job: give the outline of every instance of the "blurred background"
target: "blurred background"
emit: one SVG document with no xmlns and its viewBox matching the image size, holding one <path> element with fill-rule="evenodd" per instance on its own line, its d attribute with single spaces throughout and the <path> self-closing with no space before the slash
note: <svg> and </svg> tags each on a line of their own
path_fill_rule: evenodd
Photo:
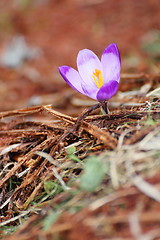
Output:
<svg viewBox="0 0 160 240">
<path fill-rule="evenodd" d="M 0 0 L 0 111 L 8 110 L 43 104 L 53 104 L 54 108 L 64 112 L 75 113 L 77 107 L 82 104 L 84 99 L 90 103 L 88 98 L 77 93 L 66 84 L 60 75 L 57 68 L 61 65 L 68 65 L 76 68 L 76 59 L 78 51 L 84 48 L 92 49 L 100 58 L 102 52 L 107 45 L 115 42 L 118 46 L 121 54 L 122 62 L 122 73 L 147 73 L 154 74 L 159 72 L 160 46 L 160 7 L 159 0 L 65 0 Z M 120 90 L 123 89 L 123 80 L 120 86 Z"/>
</svg>

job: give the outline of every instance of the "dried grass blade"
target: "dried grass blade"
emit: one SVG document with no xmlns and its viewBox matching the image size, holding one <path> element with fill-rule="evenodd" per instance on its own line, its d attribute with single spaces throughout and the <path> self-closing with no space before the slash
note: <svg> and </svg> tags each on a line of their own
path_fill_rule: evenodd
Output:
<svg viewBox="0 0 160 240">
<path fill-rule="evenodd" d="M 141 191 L 145 194 L 158 202 L 160 202 L 160 191 L 153 185 L 147 182 L 139 176 L 135 175 L 137 176 L 132 177 L 132 180 L 135 186 Z"/>
<path fill-rule="evenodd" d="M 110 133 L 103 130 L 96 126 L 85 121 L 83 121 L 81 126 L 82 126 L 85 131 L 86 129 L 86 131 L 94 136 L 104 144 L 105 146 L 110 148 L 111 149 L 115 149 L 115 148 L 117 145 L 117 140 L 113 137 L 112 137 Z"/>
<path fill-rule="evenodd" d="M 51 108 L 50 106 L 43 106 L 44 110 L 48 112 L 46 113 L 49 113 L 54 116 L 64 121 L 69 123 L 74 124 L 77 118 L 74 118 L 70 116 L 59 112 L 52 109 Z"/>
<path fill-rule="evenodd" d="M 43 107 L 41 106 L 38 106 L 34 107 L 26 108 L 22 109 L 9 111 L 3 112 L 0 113 L 0 118 L 10 117 L 12 116 L 21 115 L 25 115 L 37 113 L 42 111 L 43 109 Z"/>
</svg>

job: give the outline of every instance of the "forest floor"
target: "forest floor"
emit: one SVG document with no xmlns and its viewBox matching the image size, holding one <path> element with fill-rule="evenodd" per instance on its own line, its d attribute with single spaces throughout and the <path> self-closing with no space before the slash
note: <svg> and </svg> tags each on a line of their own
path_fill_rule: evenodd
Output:
<svg viewBox="0 0 160 240">
<path fill-rule="evenodd" d="M 32 1 L 18 0 L 1 0 L 0 6 L 0 152 L 0 238 L 7 240 L 49 240 L 53 239 L 60 240 L 103 240 L 108 239 L 145 240 L 160 239 L 160 143 L 160 30 L 160 23 L 159 18 L 160 6 L 158 0 L 124 0 L 118 1 L 92 0 L 36 0 Z M 58 72 L 58 65 L 68 65 L 76 68 L 76 58 L 78 51 L 84 48 L 91 49 L 100 57 L 105 47 L 115 41 L 121 53 L 122 67 L 120 84 L 118 93 L 109 101 L 110 114 L 103 115 L 100 108 L 78 121 L 84 110 L 98 103 L 76 92 L 67 85 Z"/>
</svg>

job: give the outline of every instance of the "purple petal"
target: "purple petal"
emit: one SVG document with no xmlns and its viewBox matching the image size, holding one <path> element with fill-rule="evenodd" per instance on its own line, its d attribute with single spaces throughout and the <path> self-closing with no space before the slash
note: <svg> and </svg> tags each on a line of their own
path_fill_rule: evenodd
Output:
<svg viewBox="0 0 160 240">
<path fill-rule="evenodd" d="M 83 94 L 85 94 L 85 92 L 83 91 L 81 83 L 82 83 L 82 80 L 78 72 L 74 69 L 68 66 L 60 66 L 59 69 L 59 71 L 61 75 L 68 84 L 70 86 L 77 91 Z"/>
<path fill-rule="evenodd" d="M 97 88 L 94 87 L 96 86 L 92 87 L 91 86 L 84 84 L 82 84 L 82 87 L 85 95 L 95 100 L 97 100 L 97 93 L 99 89 Z"/>
<path fill-rule="evenodd" d="M 118 82 L 114 80 L 111 81 L 104 85 L 100 88 L 97 94 L 97 100 L 99 101 L 108 100 L 114 95 L 115 95 L 118 89 Z"/>
<path fill-rule="evenodd" d="M 83 81 L 86 85 L 90 85 L 90 87 L 97 88 L 97 87 L 93 79 L 93 74 L 95 71 L 95 69 L 102 71 L 102 66 L 100 61 L 96 55 L 90 50 L 86 49 L 82 49 L 84 50 L 79 51 L 77 58 L 77 64 L 78 70 L 80 75 L 83 80 Z"/>
<path fill-rule="evenodd" d="M 104 51 L 102 55 L 101 60 L 103 70 L 104 82 L 106 83 L 112 80 L 116 80 L 118 83 L 120 79 L 120 69 L 121 65 L 120 54 L 116 44 L 114 43 L 112 44 L 110 44 Z"/>
</svg>

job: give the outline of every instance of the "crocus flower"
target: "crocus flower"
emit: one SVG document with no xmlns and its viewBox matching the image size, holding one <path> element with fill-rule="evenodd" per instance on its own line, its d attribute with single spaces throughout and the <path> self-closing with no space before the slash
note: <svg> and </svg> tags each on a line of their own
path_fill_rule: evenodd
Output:
<svg viewBox="0 0 160 240">
<path fill-rule="evenodd" d="M 114 43 L 107 46 L 102 54 L 101 61 L 98 58 L 91 50 L 85 49 L 79 51 L 77 58 L 77 65 L 78 71 L 77 71 L 71 67 L 67 66 L 60 66 L 59 71 L 62 76 L 67 83 L 74 89 L 79 92 L 93 99 L 100 101 L 108 100 L 114 95 L 115 95 L 118 89 L 118 85 L 120 80 L 120 68 L 121 64 L 119 51 L 116 44 Z"/>
</svg>

